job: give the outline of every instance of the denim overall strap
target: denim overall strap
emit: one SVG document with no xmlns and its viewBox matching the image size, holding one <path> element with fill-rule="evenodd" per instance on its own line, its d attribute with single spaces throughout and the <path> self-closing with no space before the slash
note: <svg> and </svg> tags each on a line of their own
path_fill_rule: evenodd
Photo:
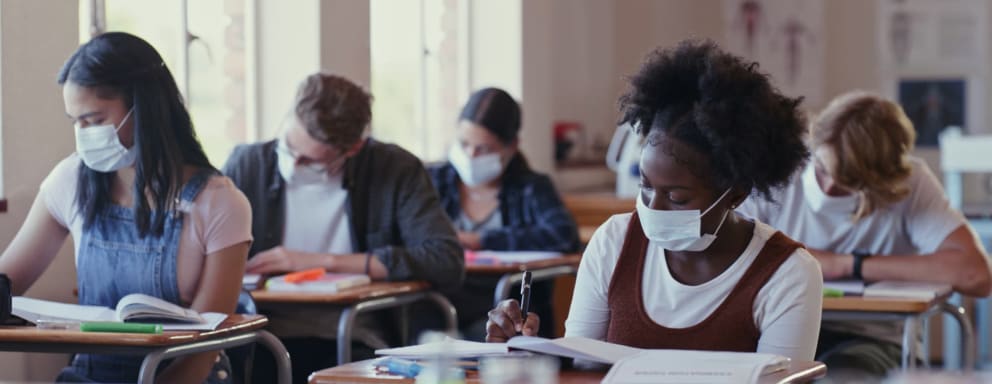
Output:
<svg viewBox="0 0 992 384">
<path fill-rule="evenodd" d="M 160 298 L 178 305 L 182 305 L 178 287 L 177 270 L 177 260 L 183 225 L 184 211 L 188 211 L 196 197 L 216 170 L 198 171 L 183 188 L 172 212 L 154 211 L 151 216 L 152 221 L 165 214 L 162 235 L 149 234 L 141 238 L 136 227 L 134 210 L 114 204 L 100 214 L 89 228 L 84 229 L 80 243 L 77 267 L 79 302 L 86 305 L 99 305 L 113 308 L 123 296 L 134 293 L 140 293 Z M 59 377 L 59 381 L 135 382 L 143 357 L 81 354 L 75 357 L 71 366 L 66 368 Z"/>
</svg>

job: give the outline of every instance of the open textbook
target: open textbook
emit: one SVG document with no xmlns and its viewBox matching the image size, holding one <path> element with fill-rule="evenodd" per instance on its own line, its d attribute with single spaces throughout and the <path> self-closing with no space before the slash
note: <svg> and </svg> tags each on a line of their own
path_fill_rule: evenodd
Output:
<svg viewBox="0 0 992 384">
<path fill-rule="evenodd" d="M 115 308 L 61 303 L 24 297 L 14 297 L 12 301 L 12 314 L 33 323 L 37 323 L 39 319 L 87 322 L 102 321 L 127 321 L 157 323 L 163 323 L 163 330 L 213 330 L 226 318 L 227 314 L 215 313 L 199 313 L 191 309 L 184 308 L 160 299 L 142 294 L 131 294 L 122 298 Z"/>
</svg>

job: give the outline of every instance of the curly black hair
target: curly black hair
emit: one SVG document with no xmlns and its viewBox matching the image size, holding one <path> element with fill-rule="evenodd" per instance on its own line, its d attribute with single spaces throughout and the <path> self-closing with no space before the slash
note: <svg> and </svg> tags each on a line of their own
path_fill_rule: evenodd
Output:
<svg viewBox="0 0 992 384">
<path fill-rule="evenodd" d="M 805 165 L 810 153 L 805 143 L 806 129 L 805 117 L 798 107 L 803 98 L 787 98 L 772 86 L 767 75 L 759 72 L 757 63 L 749 62 L 720 50 L 712 41 L 689 41 L 667 50 L 656 50 L 649 55 L 637 74 L 630 78 L 631 89 L 620 98 L 621 123 L 629 123 L 652 145 L 657 145 L 661 136 L 674 138 L 692 147 L 709 160 L 710 169 L 692 171 L 697 174 L 701 173 L 720 189 L 732 187 L 755 191 L 768 200 L 772 189 L 786 185 L 794 173 Z"/>
</svg>

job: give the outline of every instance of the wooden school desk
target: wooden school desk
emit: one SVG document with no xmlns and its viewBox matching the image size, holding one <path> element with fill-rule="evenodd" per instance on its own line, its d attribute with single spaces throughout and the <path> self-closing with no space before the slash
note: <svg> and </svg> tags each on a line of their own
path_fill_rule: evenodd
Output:
<svg viewBox="0 0 992 384">
<path fill-rule="evenodd" d="M 550 280 L 560 276 L 569 275 L 576 273 L 581 259 L 581 255 L 564 255 L 559 257 L 522 263 L 488 264 L 482 264 L 466 263 L 466 275 L 501 275 L 494 292 L 494 306 L 509 297 L 512 290 L 518 287 L 523 278 L 523 271 L 530 271 L 532 275 L 532 282 Z"/>
<path fill-rule="evenodd" d="M 375 372 L 375 362 L 381 359 L 367 360 L 334 367 L 312 373 L 309 378 L 309 384 L 346 383 L 379 383 L 412 384 L 416 380 L 391 374 Z M 827 369 L 822 362 L 793 362 L 788 369 L 771 374 L 762 376 L 758 383 L 763 384 L 796 383 L 808 382 L 824 376 Z M 606 371 L 586 371 L 566 370 L 559 373 L 559 384 L 599 384 L 606 374 Z M 480 383 L 477 372 L 469 370 L 466 383 Z"/>
<path fill-rule="evenodd" d="M 287 305 L 318 306 L 342 310 L 338 323 L 337 338 L 337 356 L 339 364 L 351 362 L 351 352 L 352 332 L 356 318 L 360 313 L 390 308 L 401 308 L 408 304 L 423 300 L 429 300 L 437 304 L 444 314 L 448 331 L 457 333 L 457 320 L 455 308 L 444 296 L 431 290 L 428 282 L 374 282 L 368 285 L 348 289 L 335 293 L 272 292 L 264 290 L 253 291 L 252 296 L 259 307 L 264 308 L 268 305 Z M 409 339 L 405 334 L 408 328 L 406 311 L 402 309 L 400 319 L 401 338 L 404 343 Z"/>
<path fill-rule="evenodd" d="M 929 366 L 929 319 L 936 314 L 943 313 L 950 315 L 959 323 L 961 329 L 960 336 L 966 371 L 974 366 L 975 359 L 974 330 L 970 321 L 965 314 L 964 308 L 948 302 L 948 294 L 931 300 L 900 298 L 891 298 L 852 296 L 823 299 L 823 321 L 904 321 L 901 364 L 903 370 L 915 368 L 917 357 L 922 359 L 925 366 Z M 922 351 L 916 351 L 915 345 L 916 337 L 921 331 L 925 334 Z"/>
<path fill-rule="evenodd" d="M 9 351 L 55 353 L 78 353 L 136 355 L 145 355 L 139 374 L 139 383 L 153 383 L 156 368 L 163 360 L 185 355 L 209 351 L 217 351 L 257 342 L 266 346 L 276 356 L 279 383 L 291 383 L 290 360 L 286 349 L 276 337 L 262 329 L 267 323 L 267 318 L 257 315 L 230 315 L 216 330 L 200 332 L 196 331 L 168 331 L 158 334 L 114 333 L 95 333 L 65 330 L 38 329 L 32 326 L 0 326 L 0 350 Z"/>
</svg>

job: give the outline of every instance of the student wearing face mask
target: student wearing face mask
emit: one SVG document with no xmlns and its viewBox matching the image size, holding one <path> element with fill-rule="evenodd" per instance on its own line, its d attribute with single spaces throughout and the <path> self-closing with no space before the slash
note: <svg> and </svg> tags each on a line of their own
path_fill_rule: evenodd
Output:
<svg viewBox="0 0 992 384">
<path fill-rule="evenodd" d="M 223 170 L 247 196 L 255 215 L 252 232 L 256 240 L 250 250 L 247 271 L 251 273 L 273 274 L 321 267 L 330 272 L 367 274 L 374 280 L 420 280 L 432 283 L 435 289 L 448 291 L 458 287 L 463 280 L 463 252 L 443 211 L 423 165 L 416 157 L 395 145 L 382 143 L 368 137 L 372 97 L 358 85 L 341 76 L 319 73 L 307 77 L 299 86 L 294 108 L 276 140 L 236 147 Z M 325 307 L 287 311 L 269 310 L 270 329 L 282 339 L 293 358 L 293 381 L 304 383 L 311 372 L 336 365 L 335 342 L 339 313 L 330 313 Z M 356 359 L 372 357 L 372 346 L 385 347 L 386 329 L 392 329 L 380 315 L 359 316 L 353 333 L 358 341 L 353 350 Z M 254 382 L 274 382 L 274 361 L 270 355 L 257 357 Z"/>
<path fill-rule="evenodd" d="M 945 283 L 964 295 L 982 297 L 990 294 L 990 272 L 986 253 L 961 213 L 951 208 L 937 178 L 922 159 L 911 156 L 915 140 L 915 129 L 900 106 L 879 96 L 863 92 L 851 92 L 835 99 L 821 112 L 812 125 L 813 161 L 786 186 L 774 192 L 775 204 L 749 198 L 737 212 L 767 222 L 805 244 L 820 263 L 824 279 L 897 280 Z M 900 364 L 901 324 L 886 322 L 825 322 L 821 335 L 817 358 L 830 366 L 830 378 L 878 380 Z"/>
<path fill-rule="evenodd" d="M 449 162 L 429 169 L 433 183 L 439 192 L 444 209 L 456 228 L 460 242 L 466 250 L 535 251 L 575 252 L 579 249 L 577 227 L 571 215 L 563 205 L 550 179 L 530 169 L 525 158 L 518 150 L 521 110 L 517 102 L 505 91 L 495 88 L 485 88 L 472 94 L 459 116 L 456 142 L 450 147 Z M 464 337 L 480 340 L 484 339 L 486 314 L 491 307 L 491 299 L 498 279 L 475 277 L 465 282 L 461 289 L 448 295 L 458 310 Z M 552 282 L 536 282 L 532 294 L 534 307 L 543 318 L 551 321 Z M 541 335 L 551 336 L 552 328 L 548 327 Z"/>
<path fill-rule="evenodd" d="M 807 361 L 813 359 L 820 319 L 822 283 L 817 263 L 801 245 L 762 222 L 745 219 L 733 210 L 750 194 L 766 197 L 771 189 L 782 185 L 802 166 L 809 154 L 803 140 L 805 129 L 797 101 L 779 94 L 755 65 L 721 51 L 711 42 L 684 42 L 672 49 L 652 53 L 631 81 L 631 88 L 621 99 L 622 122 L 630 122 L 646 140 L 641 156 L 641 192 L 634 212 L 613 216 L 595 232 L 582 258 L 566 326 L 566 336 L 580 336 L 642 348 L 767 352 Z M 520 332 L 530 336 L 540 327 L 540 318 L 531 312 L 524 317 L 516 300 L 507 300 L 490 312 L 487 340 L 503 341 Z"/>
<path fill-rule="evenodd" d="M 190 117 L 184 106 L 174 79 L 153 47 L 141 39 L 125 33 L 104 33 L 81 46 L 67 61 L 57 77 L 62 87 L 65 109 L 76 136 L 76 152 L 60 162 L 45 179 L 22 227 L 0 259 L 0 272 L 10 275 L 15 296 L 23 294 L 55 258 L 67 235 L 74 238 L 79 304 L 114 307 L 125 294 L 142 293 L 199 311 L 234 313 L 241 285 L 240 273 L 230 273 L 243 267 L 251 240 L 251 210 L 242 193 L 210 164 L 196 138 Z M 142 357 L 77 354 L 56 380 L 60 382 L 136 382 L 142 361 Z M 193 383 L 198 382 L 223 383 L 231 380 L 229 363 L 222 353 L 210 352 L 173 360 L 157 374 L 156 381 Z"/>
</svg>

